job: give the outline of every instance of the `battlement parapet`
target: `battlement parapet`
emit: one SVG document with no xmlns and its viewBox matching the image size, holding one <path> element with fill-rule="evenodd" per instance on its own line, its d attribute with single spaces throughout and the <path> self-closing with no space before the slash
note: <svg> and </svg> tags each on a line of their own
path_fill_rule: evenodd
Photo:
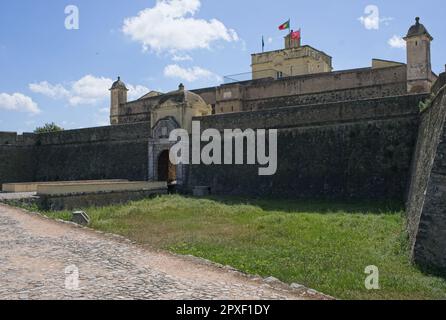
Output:
<svg viewBox="0 0 446 320">
<path fill-rule="evenodd" d="M 0 132 L 0 145 L 33 145 L 35 142 L 36 135 L 32 133 L 27 133 L 19 134 L 16 132 Z"/>
</svg>

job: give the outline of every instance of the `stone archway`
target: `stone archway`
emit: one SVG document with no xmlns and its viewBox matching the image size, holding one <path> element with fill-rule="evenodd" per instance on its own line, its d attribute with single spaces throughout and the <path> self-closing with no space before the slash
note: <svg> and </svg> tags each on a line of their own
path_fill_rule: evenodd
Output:
<svg viewBox="0 0 446 320">
<path fill-rule="evenodd" d="M 175 165 L 170 162 L 169 155 L 169 150 L 175 143 L 168 140 L 169 136 L 172 130 L 180 128 L 180 127 L 174 117 L 167 117 L 158 121 L 152 129 L 152 136 L 149 140 L 148 147 L 148 181 L 166 181 L 170 184 L 174 184 L 181 186 L 185 182 L 186 170 L 185 166 L 183 164 Z"/>
<path fill-rule="evenodd" d="M 159 154 L 158 159 L 158 166 L 157 170 L 158 174 L 158 181 L 167 181 L 168 184 L 171 184 L 178 180 L 177 179 L 176 166 L 172 164 L 169 158 L 169 150 L 164 150 Z"/>
</svg>

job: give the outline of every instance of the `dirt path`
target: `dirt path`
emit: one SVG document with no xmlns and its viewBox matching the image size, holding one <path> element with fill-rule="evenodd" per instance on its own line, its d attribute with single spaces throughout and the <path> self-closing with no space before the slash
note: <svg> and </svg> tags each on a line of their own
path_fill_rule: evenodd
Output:
<svg viewBox="0 0 446 320">
<path fill-rule="evenodd" d="M 276 283 L 269 284 L 258 278 L 248 277 L 227 268 L 222 268 L 195 258 L 178 256 L 141 247 L 119 237 L 104 234 L 60 222 L 50 220 L 35 214 L 30 214 L 22 210 L 0 204 L 0 299 L 238 299 L 320 299 L 324 297 L 308 289 L 294 290 Z"/>
</svg>

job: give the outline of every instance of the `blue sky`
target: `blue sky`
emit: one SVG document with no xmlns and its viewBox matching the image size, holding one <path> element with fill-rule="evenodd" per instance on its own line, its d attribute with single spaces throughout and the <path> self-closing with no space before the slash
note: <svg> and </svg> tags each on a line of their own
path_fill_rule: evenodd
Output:
<svg viewBox="0 0 446 320">
<path fill-rule="evenodd" d="M 432 47 L 433 70 L 438 73 L 444 70 L 446 46 L 446 37 L 442 14 L 446 8 L 444 0 L 407 1 L 315 0 L 311 1 L 287 0 L 268 1 L 262 0 L 162 0 L 135 0 L 131 1 L 113 0 L 18 0 L 2 3 L 0 20 L 0 131 L 31 132 L 36 126 L 53 121 L 67 129 L 106 125 L 108 118 L 109 96 L 107 88 L 118 74 L 131 87 L 131 97 L 135 98 L 149 90 L 169 91 L 175 89 L 181 81 L 190 89 L 217 85 L 225 75 L 250 72 L 250 53 L 261 51 L 261 36 L 265 36 L 266 50 L 282 49 L 284 32 L 276 28 L 290 17 L 293 29 L 302 28 L 303 42 L 332 55 L 335 70 L 369 66 L 373 57 L 405 62 L 405 52 L 399 37 L 404 36 L 417 15 L 435 38 Z M 79 30 L 67 30 L 65 26 L 67 15 L 64 8 L 74 4 L 79 10 Z M 365 12 L 366 6 L 374 5 L 380 16 Z"/>
</svg>

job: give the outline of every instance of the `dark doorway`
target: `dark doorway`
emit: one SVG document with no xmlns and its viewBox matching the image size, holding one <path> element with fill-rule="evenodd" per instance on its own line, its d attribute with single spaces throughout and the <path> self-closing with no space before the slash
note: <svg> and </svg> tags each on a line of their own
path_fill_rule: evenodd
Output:
<svg viewBox="0 0 446 320">
<path fill-rule="evenodd" d="M 169 155 L 169 150 L 166 150 L 162 152 L 161 153 L 158 160 L 158 181 L 167 181 L 169 185 L 170 184 L 174 183 L 176 180 L 176 166 L 170 162 Z"/>
</svg>

